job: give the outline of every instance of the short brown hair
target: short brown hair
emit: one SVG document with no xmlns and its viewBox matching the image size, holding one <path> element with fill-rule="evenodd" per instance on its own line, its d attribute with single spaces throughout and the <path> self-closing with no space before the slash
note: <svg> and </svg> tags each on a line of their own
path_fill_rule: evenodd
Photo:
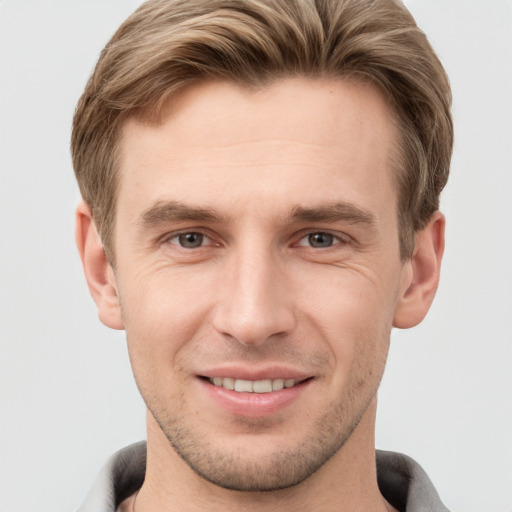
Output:
<svg viewBox="0 0 512 512">
<path fill-rule="evenodd" d="M 263 85 L 284 76 L 333 77 L 359 79 L 374 84 L 383 92 L 395 114 L 401 136 L 399 143 L 400 156 L 396 171 L 398 190 L 398 216 L 401 258 L 405 260 L 412 255 L 415 232 L 423 228 L 439 206 L 439 196 L 447 180 L 453 141 L 453 127 L 450 113 L 451 93 L 446 74 L 423 32 L 418 28 L 412 16 L 399 0 L 150 0 L 137 9 L 119 28 L 103 51 L 76 109 L 71 144 L 74 168 L 82 196 L 90 208 L 110 262 L 114 261 L 113 244 L 117 183 L 117 151 L 122 124 L 129 116 L 140 115 L 156 120 L 162 106 L 179 90 L 200 80 L 211 79 L 231 82 L 250 87 Z"/>
</svg>

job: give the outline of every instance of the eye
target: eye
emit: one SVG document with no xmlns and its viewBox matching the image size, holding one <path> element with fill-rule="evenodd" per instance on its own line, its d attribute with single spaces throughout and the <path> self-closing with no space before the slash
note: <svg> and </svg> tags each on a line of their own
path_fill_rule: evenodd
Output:
<svg viewBox="0 0 512 512">
<path fill-rule="evenodd" d="M 327 248 L 331 247 L 337 243 L 340 243 L 341 239 L 329 233 L 323 232 L 314 232 L 316 233 L 311 233 L 304 237 L 299 241 L 297 245 L 301 246 L 305 246 L 315 248 Z"/>
<path fill-rule="evenodd" d="M 205 235 L 201 233 L 197 232 L 186 232 L 184 233 L 180 233 L 176 235 L 169 239 L 170 243 L 181 247 L 187 249 L 193 249 L 201 247 L 207 243 L 212 241 Z"/>
</svg>

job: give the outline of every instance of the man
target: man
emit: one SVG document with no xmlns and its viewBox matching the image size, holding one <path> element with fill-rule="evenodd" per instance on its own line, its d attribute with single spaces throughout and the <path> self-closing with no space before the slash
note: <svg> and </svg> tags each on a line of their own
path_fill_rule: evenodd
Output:
<svg viewBox="0 0 512 512">
<path fill-rule="evenodd" d="M 147 442 L 122 450 L 110 460 L 80 511 L 221 510 L 446 511 L 426 475 L 410 458 L 374 450 L 376 395 L 388 351 L 391 327 L 410 328 L 423 320 L 435 295 L 444 245 L 444 217 L 438 210 L 439 195 L 447 180 L 452 143 L 449 85 L 443 68 L 407 10 L 396 1 L 158 0 L 145 3 L 123 24 L 106 47 L 78 105 L 74 121 L 72 147 L 75 170 L 83 199 L 77 211 L 76 237 L 87 281 L 102 322 L 115 329 L 125 329 L 133 372 L 147 407 Z"/>
</svg>

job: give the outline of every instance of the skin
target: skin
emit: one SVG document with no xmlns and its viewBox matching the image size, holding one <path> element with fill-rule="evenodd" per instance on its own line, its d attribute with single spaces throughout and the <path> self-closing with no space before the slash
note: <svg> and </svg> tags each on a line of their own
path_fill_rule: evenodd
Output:
<svg viewBox="0 0 512 512">
<path fill-rule="evenodd" d="M 398 136 L 386 101 L 374 87 L 339 80 L 281 79 L 258 91 L 248 91 L 227 83 L 205 83 L 192 86 L 174 99 L 158 125 L 131 119 L 124 125 L 115 233 L 116 271 L 108 263 L 86 205 L 80 205 L 77 214 L 77 240 L 89 286 L 103 323 L 115 329 L 125 329 L 134 375 L 148 409 L 148 463 L 146 480 L 136 500 L 136 510 L 223 510 L 331 510 L 344 511 L 391 510 L 378 491 L 375 472 L 374 433 L 377 391 L 384 368 L 392 326 L 408 328 L 424 319 L 436 291 L 444 242 L 444 217 L 438 212 L 417 236 L 413 258 L 403 263 L 400 259 L 397 220 L 397 197 L 392 168 Z M 211 386 L 204 378 L 219 372 L 227 377 L 249 372 L 267 375 L 286 371 L 308 379 L 292 402 L 270 414 L 247 415 L 227 410 L 212 399 Z"/>
</svg>

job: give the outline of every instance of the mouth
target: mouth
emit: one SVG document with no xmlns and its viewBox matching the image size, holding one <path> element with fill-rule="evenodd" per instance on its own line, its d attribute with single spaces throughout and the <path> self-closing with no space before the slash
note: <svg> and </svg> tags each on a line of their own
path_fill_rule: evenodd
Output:
<svg viewBox="0 0 512 512">
<path fill-rule="evenodd" d="M 252 372 L 242 369 L 232 373 L 228 370 L 215 369 L 208 375 L 198 375 L 199 381 L 203 383 L 203 388 L 210 398 L 223 409 L 235 417 L 256 418 L 267 417 L 277 413 L 287 407 L 304 395 L 314 377 L 286 369 L 280 371 L 276 369 L 258 372 Z"/>
<path fill-rule="evenodd" d="M 251 380 L 237 379 L 230 377 L 214 377 L 206 379 L 213 385 L 232 391 L 243 393 L 258 393 L 260 394 L 269 393 L 282 390 L 286 388 L 292 388 L 308 379 L 289 379 L 279 378 L 275 379 Z"/>
</svg>

